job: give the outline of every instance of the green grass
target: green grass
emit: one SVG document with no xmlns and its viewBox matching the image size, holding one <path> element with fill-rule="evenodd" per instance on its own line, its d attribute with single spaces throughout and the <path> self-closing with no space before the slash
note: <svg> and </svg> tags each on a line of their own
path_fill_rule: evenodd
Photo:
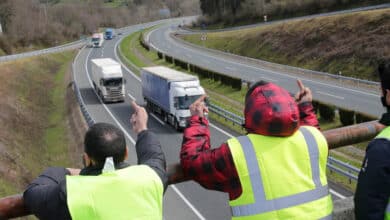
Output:
<svg viewBox="0 0 390 220">
<path fill-rule="evenodd" d="M 67 151 L 68 144 L 67 125 L 67 117 L 66 108 L 64 100 L 65 100 L 66 91 L 65 86 L 63 82 L 66 72 L 69 66 L 69 62 L 73 59 L 74 53 L 66 53 L 61 57 L 59 57 L 57 61 L 60 63 L 64 63 L 60 67 L 58 72 L 55 74 L 53 91 L 50 98 L 53 104 L 53 108 L 48 117 L 48 122 L 51 128 L 46 129 L 44 137 L 44 142 L 48 150 L 46 151 L 47 157 L 53 157 L 53 155 L 56 155 L 56 162 L 58 166 L 62 166 L 69 165 L 69 159 L 67 154 L 63 153 Z"/>
<path fill-rule="evenodd" d="M 3 81 L 3 87 L 2 98 L 14 101 L 4 103 L 3 107 L 9 115 L 7 119 L 0 118 L 2 124 L 6 129 L 0 135 L 0 144 L 5 144 L 0 155 L 1 159 L 0 164 L 13 172 L 6 173 L 1 179 L 0 186 L 0 196 L 6 196 L 16 192 L 21 192 L 26 186 L 26 181 L 36 177 L 45 169 L 50 166 L 57 166 L 72 167 L 73 152 L 70 152 L 69 147 L 74 143 L 70 136 L 67 122 L 68 122 L 67 108 L 65 98 L 66 96 L 67 86 L 64 81 L 66 74 L 69 74 L 68 70 L 75 55 L 74 50 L 62 53 L 54 54 L 19 60 L 1 64 L 2 71 L 0 78 L 8 77 L 9 80 Z"/>
<path fill-rule="evenodd" d="M 347 76 L 369 80 L 378 81 L 378 77 L 374 74 L 379 60 L 387 58 L 387 48 L 382 46 L 390 44 L 390 39 L 387 37 L 390 23 L 390 9 L 382 9 L 346 14 L 315 18 L 305 19 L 272 25 L 268 25 L 234 31 L 207 33 L 207 41 L 201 41 L 200 34 L 188 35 L 182 35 L 183 39 L 195 44 L 240 55 L 282 64 L 320 71 L 336 74 L 340 72 L 343 76 Z"/>
</svg>

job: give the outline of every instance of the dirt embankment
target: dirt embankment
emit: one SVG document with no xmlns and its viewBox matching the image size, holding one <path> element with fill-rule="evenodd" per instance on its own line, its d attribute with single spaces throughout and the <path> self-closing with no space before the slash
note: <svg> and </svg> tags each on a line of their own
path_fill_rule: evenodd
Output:
<svg viewBox="0 0 390 220">
<path fill-rule="evenodd" d="M 28 183 L 48 166 L 54 166 L 79 167 L 81 158 L 83 137 L 86 128 L 71 86 L 71 62 L 75 52 L 38 57 L 0 64 L 0 81 L 2 85 L 0 89 L 0 123 L 2 127 L 0 131 L 0 197 L 22 192 Z"/>
</svg>

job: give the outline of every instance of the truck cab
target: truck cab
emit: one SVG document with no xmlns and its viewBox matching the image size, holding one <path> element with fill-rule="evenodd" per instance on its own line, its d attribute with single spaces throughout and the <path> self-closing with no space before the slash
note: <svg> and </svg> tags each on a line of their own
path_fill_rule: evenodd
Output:
<svg viewBox="0 0 390 220">
<path fill-rule="evenodd" d="M 105 38 L 106 40 L 110 40 L 114 38 L 114 33 L 113 29 L 109 28 L 108 27 L 105 31 Z"/>
<path fill-rule="evenodd" d="M 189 110 L 189 106 L 198 99 L 201 95 L 205 94 L 204 88 L 200 87 L 199 82 L 193 81 L 186 82 L 181 82 L 179 83 L 171 82 L 172 104 L 174 118 L 168 118 L 172 121 L 170 123 L 176 127 L 183 128 L 187 127 L 188 119 L 191 115 Z M 175 125 L 173 119 L 177 119 L 176 120 L 177 125 Z"/>
<path fill-rule="evenodd" d="M 125 94 L 125 80 L 122 72 L 121 65 L 114 60 L 110 58 L 101 58 L 97 59 L 92 59 L 92 79 L 94 87 L 98 95 L 104 103 L 111 102 L 123 102 Z"/>
<path fill-rule="evenodd" d="M 104 40 L 103 38 L 103 34 L 101 33 L 96 33 L 92 35 L 91 42 L 92 47 L 102 47 L 102 46 Z"/>
</svg>

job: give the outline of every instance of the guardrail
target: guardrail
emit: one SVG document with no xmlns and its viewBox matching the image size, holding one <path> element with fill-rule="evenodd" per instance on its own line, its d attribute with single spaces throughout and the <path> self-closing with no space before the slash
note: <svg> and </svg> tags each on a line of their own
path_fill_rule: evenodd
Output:
<svg viewBox="0 0 390 220">
<path fill-rule="evenodd" d="M 297 67 L 280 64 L 270 62 L 249 57 L 242 56 L 235 54 L 223 51 L 212 49 L 191 43 L 184 40 L 178 37 L 171 33 L 171 37 L 178 41 L 191 47 L 200 49 L 208 51 L 214 54 L 224 55 L 248 62 L 260 64 L 269 68 L 277 68 L 278 70 L 285 71 L 294 72 L 294 74 L 308 74 L 341 80 L 349 81 L 358 84 L 363 84 L 371 86 L 379 86 L 379 82 L 377 82 L 361 79 L 334 74 L 323 72 L 305 69 Z M 153 46 L 154 50 L 159 51 L 155 46 Z M 245 80 L 250 81 L 250 79 L 242 79 Z"/>
<path fill-rule="evenodd" d="M 356 182 L 358 178 L 357 176 L 360 171 L 360 169 L 351 165 L 347 163 L 336 159 L 337 158 L 331 157 L 329 155 L 327 165 L 328 169 L 332 172 L 333 171 L 342 175 L 349 178 L 349 181 L 351 184 L 352 180 Z"/>
<path fill-rule="evenodd" d="M 54 53 L 66 50 L 79 48 L 80 47 L 84 45 L 86 43 L 87 39 L 83 39 L 77 41 L 62 45 L 50 48 L 34 51 L 17 54 L 10 55 L 4 56 L 0 56 L 0 62 L 3 62 L 18 59 L 23 58 L 40 55 L 51 53 Z"/>
</svg>

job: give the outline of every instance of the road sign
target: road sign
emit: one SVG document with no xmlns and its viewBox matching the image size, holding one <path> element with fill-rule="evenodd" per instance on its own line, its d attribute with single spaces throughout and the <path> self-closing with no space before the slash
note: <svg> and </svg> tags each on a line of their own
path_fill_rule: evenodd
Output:
<svg viewBox="0 0 390 220">
<path fill-rule="evenodd" d="M 202 35 L 201 33 L 201 41 L 203 41 L 207 40 L 207 34 L 203 33 Z"/>
</svg>

